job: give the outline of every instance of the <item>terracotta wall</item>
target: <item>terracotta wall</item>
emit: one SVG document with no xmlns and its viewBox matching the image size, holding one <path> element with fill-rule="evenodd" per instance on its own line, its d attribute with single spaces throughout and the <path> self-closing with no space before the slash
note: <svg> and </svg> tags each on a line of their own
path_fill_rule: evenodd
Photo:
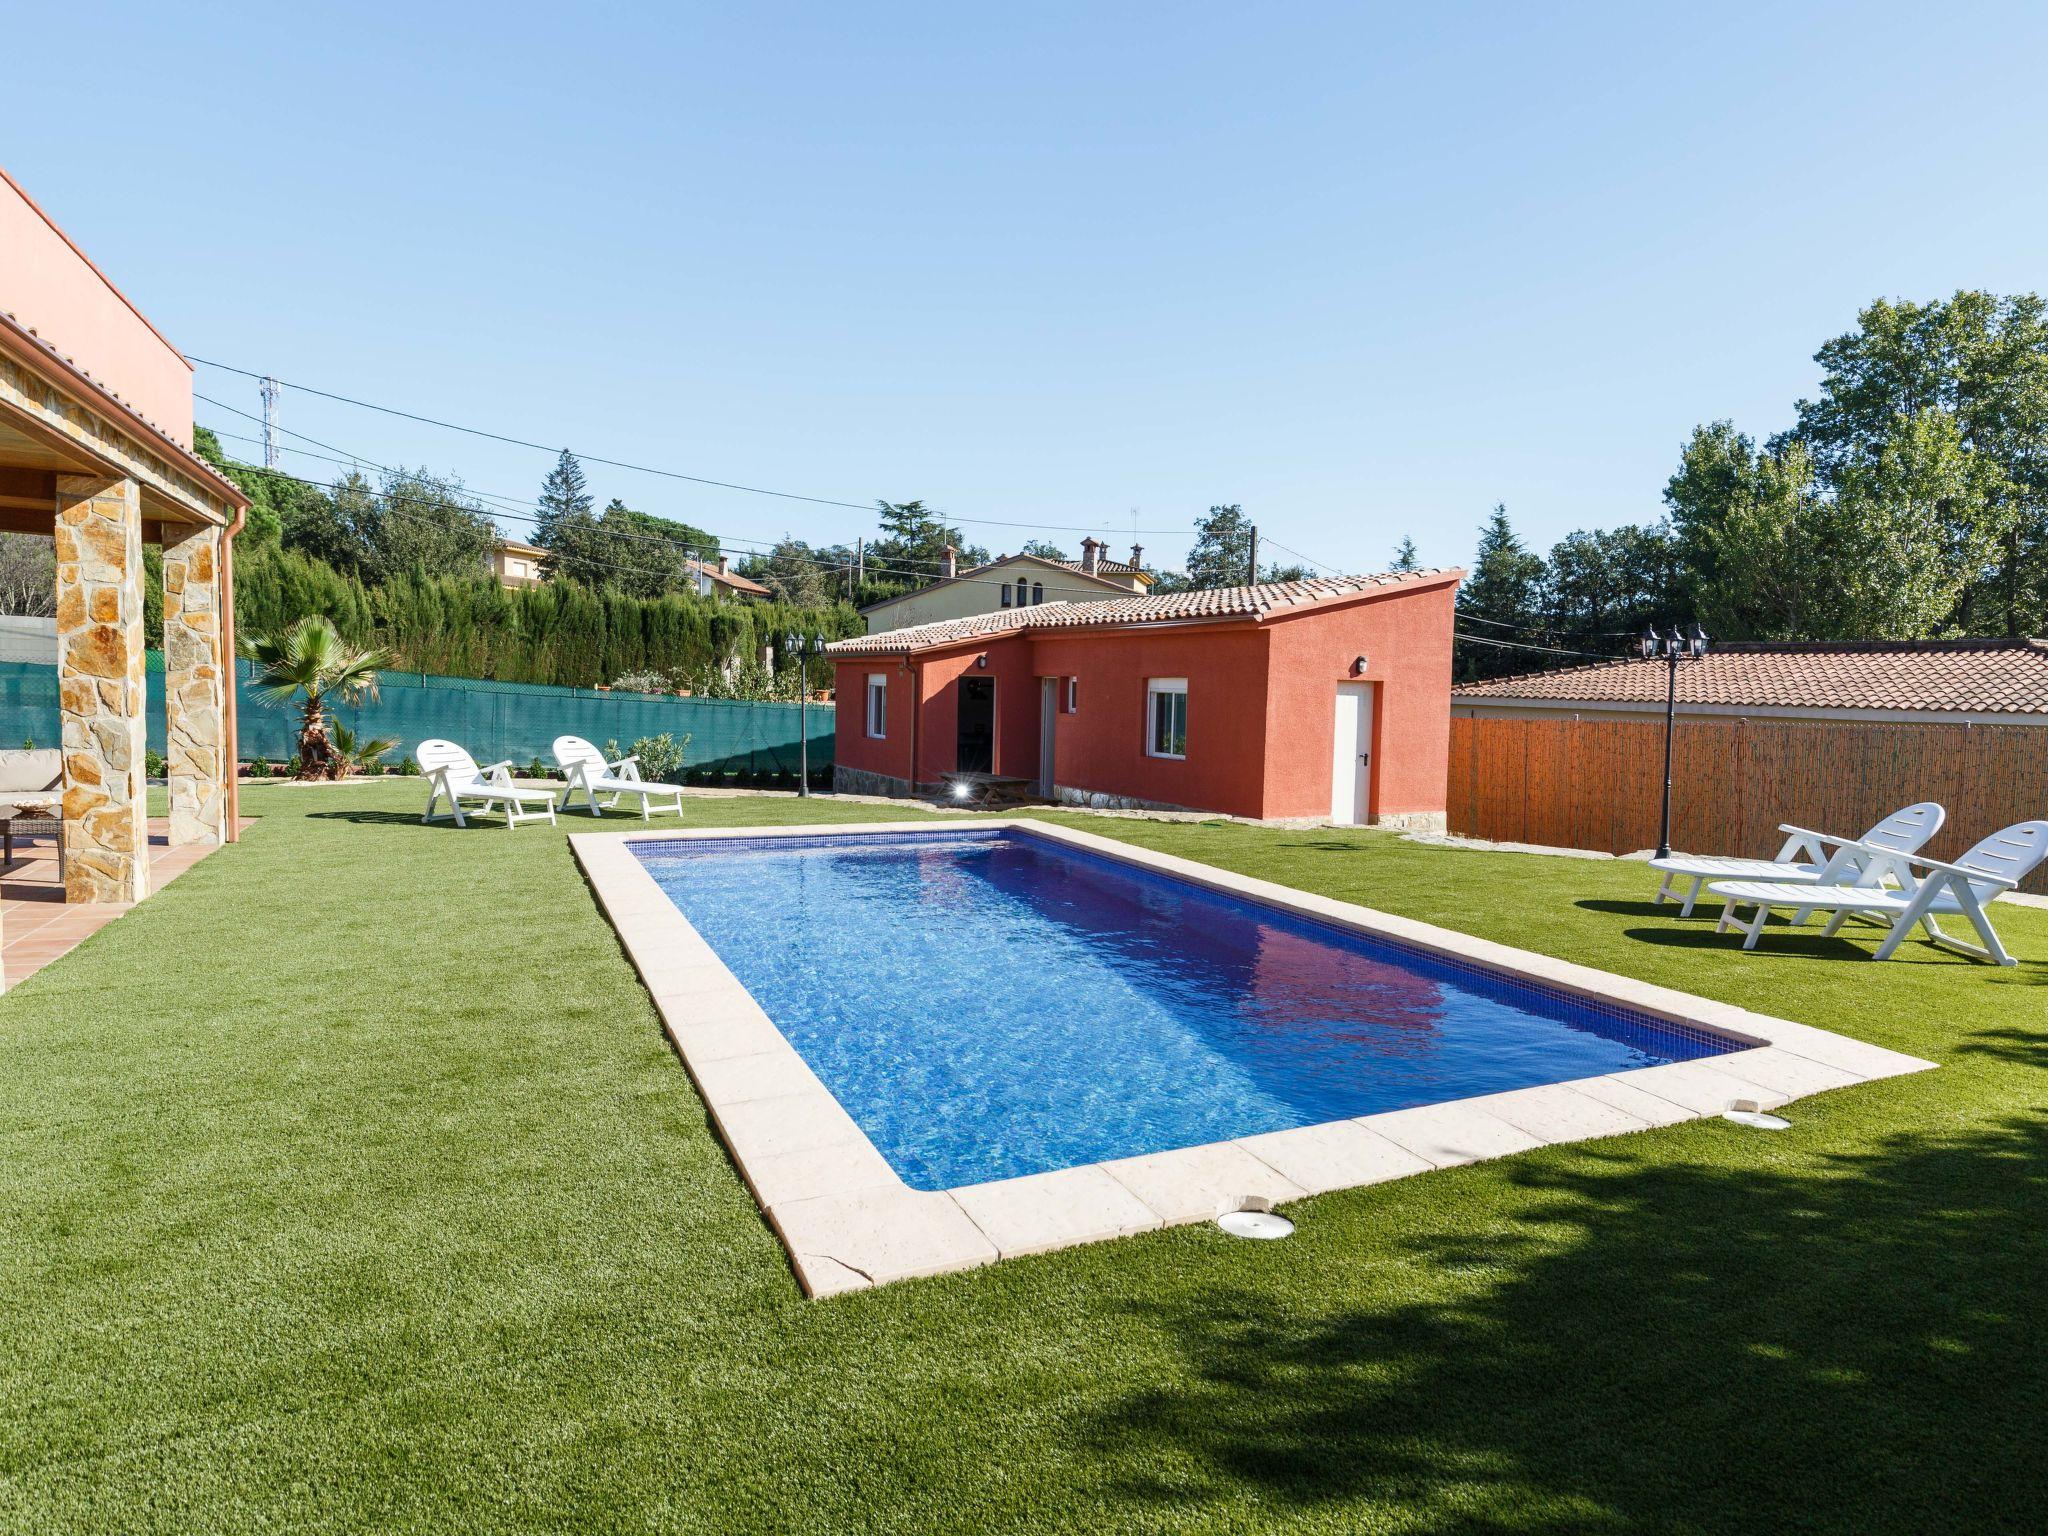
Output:
<svg viewBox="0 0 2048 1536">
<path fill-rule="evenodd" d="M 189 364 L 54 225 L 17 184 L 0 171 L 0 304 L 102 385 L 118 393 L 129 406 L 189 450 L 192 440 L 192 371 Z"/>
<path fill-rule="evenodd" d="M 835 764 L 908 781 L 914 679 L 898 656 L 839 660 L 835 667 Z M 886 738 L 878 740 L 866 736 L 866 684 L 870 674 L 884 673 L 888 680 Z"/>
<path fill-rule="evenodd" d="M 1056 779 L 1060 785 L 1135 799 L 1251 817 L 1263 816 L 1269 635 L 1257 625 L 1239 624 L 1210 630 L 1174 629 L 1114 632 L 1041 632 L 1036 641 L 1036 672 L 1079 679 L 1079 710 L 1059 717 L 1056 730 Z M 1188 755 L 1182 762 L 1146 754 L 1148 679 L 1179 676 L 1188 679 Z"/>
<path fill-rule="evenodd" d="M 1329 815 L 1337 683 L 1375 683 L 1369 804 L 1372 817 L 1440 816 L 1445 813 L 1455 584 L 1404 589 L 1353 604 L 1312 610 L 1270 620 L 1272 655 L 1265 735 L 1268 742 L 1262 816 L 1269 818 L 1317 817 Z M 1368 662 L 1362 674 L 1351 670 L 1360 655 Z"/>
<path fill-rule="evenodd" d="M 1032 643 L 1028 637 L 1010 636 L 951 652 L 922 657 L 924 708 L 919 731 L 919 783 L 931 784 L 956 771 L 959 683 L 966 676 L 987 677 L 996 684 L 996 738 L 993 771 L 999 775 L 1036 778 L 1038 763 L 1038 696 L 1032 661 Z M 976 667 L 977 657 L 987 656 L 987 668 Z"/>
</svg>

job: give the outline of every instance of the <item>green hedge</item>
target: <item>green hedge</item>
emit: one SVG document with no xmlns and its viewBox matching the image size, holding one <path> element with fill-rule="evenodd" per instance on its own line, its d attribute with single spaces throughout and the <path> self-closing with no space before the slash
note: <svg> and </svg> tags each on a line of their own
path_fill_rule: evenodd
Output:
<svg viewBox="0 0 2048 1536">
<path fill-rule="evenodd" d="M 813 609 L 676 594 L 646 600 L 561 579 L 538 587 L 506 590 L 491 579 L 407 577 L 372 588 L 303 553 L 267 546 L 236 548 L 236 631 L 245 637 L 273 633 L 308 613 L 325 614 L 353 644 L 386 646 L 404 670 L 504 681 L 588 688 L 637 671 L 687 675 L 734 657 L 751 658 L 760 645 L 796 633 L 820 642 L 861 633 L 862 621 L 846 603 Z"/>
</svg>

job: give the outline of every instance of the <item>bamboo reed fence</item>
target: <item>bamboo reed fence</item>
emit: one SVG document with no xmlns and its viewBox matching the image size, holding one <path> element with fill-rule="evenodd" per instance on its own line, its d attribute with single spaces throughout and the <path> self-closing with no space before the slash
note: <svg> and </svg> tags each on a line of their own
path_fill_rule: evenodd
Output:
<svg viewBox="0 0 2048 1536">
<path fill-rule="evenodd" d="M 1787 822 L 1852 837 L 1898 806 L 1931 798 L 1947 807 L 1947 824 L 1927 852 L 1950 859 L 1992 831 L 2017 821 L 2048 817 L 2048 726 L 1897 722 L 1829 722 L 1681 716 L 1674 737 L 1672 846 L 1685 851 L 1769 857 L 1783 841 L 1777 827 Z M 1638 721 L 1453 717 L 1447 819 L 1453 833 L 1482 838 L 1623 853 L 1654 847 L 1657 839 L 1664 728 L 1662 718 Z M 2025 890 L 2048 893 L 2048 869 L 2027 880 Z"/>
</svg>

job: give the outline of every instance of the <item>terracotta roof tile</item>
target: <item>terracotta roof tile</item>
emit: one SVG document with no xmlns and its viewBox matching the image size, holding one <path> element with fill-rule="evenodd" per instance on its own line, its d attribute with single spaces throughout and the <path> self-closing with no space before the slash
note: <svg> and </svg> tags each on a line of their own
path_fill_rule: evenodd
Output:
<svg viewBox="0 0 2048 1536">
<path fill-rule="evenodd" d="M 1115 626 L 1200 619 L 1261 618 L 1268 613 L 1400 585 L 1425 584 L 1463 575 L 1458 569 L 1326 578 L 1080 602 L 1053 602 L 913 626 L 834 642 L 826 647 L 827 654 L 850 655 L 925 649 L 980 637 L 1029 630 Z"/>
<path fill-rule="evenodd" d="M 1677 698 L 1681 704 L 1766 708 L 1875 709 L 2048 716 L 2048 639 L 1968 639 L 1948 641 L 1896 642 L 1728 643 L 1678 667 Z M 1459 685 L 1453 696 L 1572 703 L 1663 703 L 1667 684 L 1667 663 L 1630 659 Z"/>
</svg>

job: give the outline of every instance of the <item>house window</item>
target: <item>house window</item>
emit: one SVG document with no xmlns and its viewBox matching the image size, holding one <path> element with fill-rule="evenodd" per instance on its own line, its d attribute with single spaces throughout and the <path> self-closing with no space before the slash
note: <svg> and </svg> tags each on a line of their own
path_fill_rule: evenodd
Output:
<svg viewBox="0 0 2048 1536">
<path fill-rule="evenodd" d="M 868 674 L 866 689 L 866 735 L 874 739 L 883 739 L 886 735 L 886 673 Z"/>
<path fill-rule="evenodd" d="M 1006 608 L 1012 606 L 1012 585 L 1007 581 L 1002 584 L 1001 600 L 1002 606 Z"/>
<path fill-rule="evenodd" d="M 1187 686 L 1186 679 L 1150 679 L 1147 685 L 1147 754 L 1154 757 L 1184 759 L 1186 754 Z"/>
<path fill-rule="evenodd" d="M 1066 712 L 1070 714 L 1078 713 L 1078 678 L 1069 676 L 1066 680 Z"/>
<path fill-rule="evenodd" d="M 1043 600 L 1043 590 L 1042 583 L 1032 582 L 1032 596 L 1031 600 L 1033 605 L 1041 604 Z"/>
</svg>

